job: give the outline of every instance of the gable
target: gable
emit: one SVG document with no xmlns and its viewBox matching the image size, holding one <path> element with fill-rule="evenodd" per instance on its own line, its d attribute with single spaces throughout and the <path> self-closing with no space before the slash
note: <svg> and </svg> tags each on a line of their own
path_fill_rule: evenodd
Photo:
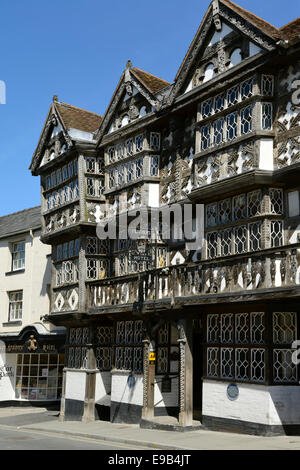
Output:
<svg viewBox="0 0 300 470">
<path fill-rule="evenodd" d="M 106 112 L 104 116 L 103 121 L 96 135 L 98 144 L 103 136 L 118 130 L 154 111 L 159 109 L 161 104 L 158 96 L 159 92 L 170 85 L 168 82 L 132 66 L 130 61 L 128 61 L 126 70 L 123 73 Z"/>
<path fill-rule="evenodd" d="M 171 104 L 177 96 L 181 95 L 223 73 L 247 59 L 264 52 L 277 49 L 276 43 L 281 34 L 279 30 L 227 0 L 214 0 L 208 9 L 205 16 L 177 73 L 172 91 L 167 100 L 167 104 Z"/>
</svg>

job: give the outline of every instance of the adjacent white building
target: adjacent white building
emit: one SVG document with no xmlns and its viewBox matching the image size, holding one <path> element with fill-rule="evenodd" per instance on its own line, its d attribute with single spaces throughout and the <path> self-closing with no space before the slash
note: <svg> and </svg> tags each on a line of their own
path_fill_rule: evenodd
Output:
<svg viewBox="0 0 300 470">
<path fill-rule="evenodd" d="M 50 323 L 43 321 L 43 317 L 49 313 L 49 302 L 51 275 L 51 248 L 40 241 L 41 230 L 40 215 L 40 207 L 35 207 L 23 211 L 0 217 L 0 337 L 1 342 L 0 367 L 0 402 L 48 401 L 59 400 L 62 386 L 62 374 L 64 359 L 62 348 L 64 341 L 64 329 L 55 327 Z"/>
</svg>

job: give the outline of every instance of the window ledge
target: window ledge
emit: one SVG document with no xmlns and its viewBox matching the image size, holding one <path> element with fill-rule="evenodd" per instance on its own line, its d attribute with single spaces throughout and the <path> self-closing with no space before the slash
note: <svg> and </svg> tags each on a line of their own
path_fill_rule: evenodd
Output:
<svg viewBox="0 0 300 470">
<path fill-rule="evenodd" d="M 12 326 L 18 326 L 22 325 L 22 320 L 17 320 L 15 321 L 11 321 L 3 323 L 2 324 L 3 327 Z"/>
<path fill-rule="evenodd" d="M 25 268 L 17 270 L 13 270 L 5 273 L 5 276 L 8 276 L 16 274 L 20 274 L 25 272 Z"/>
</svg>

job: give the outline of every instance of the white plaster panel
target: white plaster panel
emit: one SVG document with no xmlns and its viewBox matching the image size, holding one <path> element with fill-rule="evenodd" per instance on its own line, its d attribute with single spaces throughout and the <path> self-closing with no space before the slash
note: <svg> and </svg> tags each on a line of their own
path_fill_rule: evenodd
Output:
<svg viewBox="0 0 300 470">
<path fill-rule="evenodd" d="M 159 184 L 149 184 L 149 206 L 152 207 L 159 207 Z"/>
<path fill-rule="evenodd" d="M 66 393 L 65 397 L 66 399 L 70 399 L 84 401 L 85 397 L 86 381 L 86 374 L 85 372 L 73 371 L 67 371 L 66 374 Z"/>
<path fill-rule="evenodd" d="M 143 406 L 143 379 L 142 375 L 135 375 L 136 381 L 134 387 L 130 388 L 127 383 L 127 381 L 129 374 L 120 373 L 120 374 L 114 372 L 112 375 L 111 394 L 111 400 L 114 402 L 133 404 Z"/>
<path fill-rule="evenodd" d="M 273 169 L 274 158 L 273 155 L 273 139 L 261 139 L 260 142 L 260 149 L 259 164 L 259 168 L 264 170 L 268 170 L 272 171 Z"/>
<path fill-rule="evenodd" d="M 269 409 L 269 405 L 270 395 L 267 386 L 247 384 L 238 384 L 239 390 L 239 395 L 237 399 L 233 401 L 229 400 L 226 392 L 229 382 L 210 381 L 206 380 L 203 383 L 203 404 L 202 411 L 203 415 L 229 419 L 240 420 L 250 422 L 265 424 L 270 424 Z"/>
<path fill-rule="evenodd" d="M 300 386 L 273 386 L 269 387 L 270 395 L 270 424 L 276 425 L 277 424 L 300 424 Z"/>
</svg>

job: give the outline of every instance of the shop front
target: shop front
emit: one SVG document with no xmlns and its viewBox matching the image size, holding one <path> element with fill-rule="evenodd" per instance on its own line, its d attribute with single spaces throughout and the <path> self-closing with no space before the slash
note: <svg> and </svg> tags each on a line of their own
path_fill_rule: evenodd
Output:
<svg viewBox="0 0 300 470">
<path fill-rule="evenodd" d="M 62 388 L 64 361 L 64 354 L 65 334 L 64 329 L 55 330 L 50 332 L 41 324 L 26 326 L 18 334 L 0 337 L 2 343 L 0 358 L 0 405 L 19 402 L 24 404 L 34 402 L 56 402 L 60 400 L 62 392 Z"/>
</svg>

